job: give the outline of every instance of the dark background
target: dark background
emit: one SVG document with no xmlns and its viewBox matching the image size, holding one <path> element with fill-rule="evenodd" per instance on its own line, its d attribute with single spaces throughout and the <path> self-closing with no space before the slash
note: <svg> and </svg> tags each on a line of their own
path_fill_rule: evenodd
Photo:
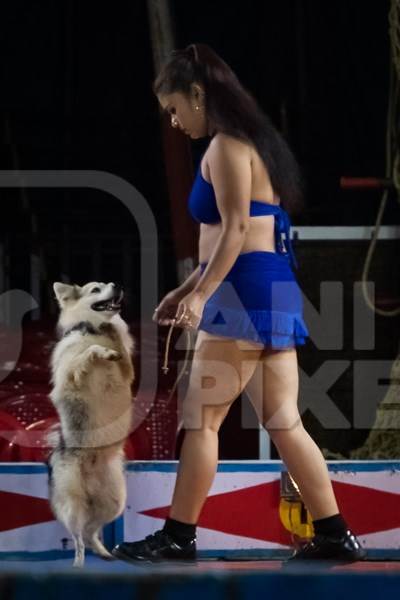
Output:
<svg viewBox="0 0 400 600">
<path fill-rule="evenodd" d="M 208 43 L 222 56 L 286 136 L 301 165 L 306 184 L 305 209 L 292 220 L 295 225 L 374 225 L 381 193 L 340 190 L 340 176 L 385 176 L 385 139 L 390 60 L 387 0 L 320 2 L 314 0 L 186 1 L 171 1 L 177 48 L 193 42 Z M 154 74 L 146 4 L 144 0 L 118 0 L 114 2 L 29 0 L 2 4 L 0 18 L 1 46 L 1 169 L 94 169 L 112 172 L 134 185 L 148 201 L 156 216 L 160 239 L 160 296 L 176 285 L 176 266 L 173 248 L 158 104 L 150 89 Z M 96 191 L 82 190 L 1 190 L 0 236 L 7 256 L 8 287 L 29 290 L 29 256 L 32 251 L 39 253 L 41 264 L 42 308 L 46 314 L 56 314 L 50 283 L 66 274 L 77 284 L 92 280 L 97 267 L 101 281 L 122 280 L 128 293 L 127 315 L 133 321 L 139 313 L 139 237 L 133 218 L 118 200 Z M 348 280 L 348 287 L 360 276 L 367 245 L 348 252 L 339 241 L 325 247 L 299 244 L 298 253 L 303 269 L 298 278 L 318 304 L 318 286 L 321 279 Z M 399 343 L 389 318 L 376 323 L 383 343 L 376 349 L 380 358 L 390 359 Z M 310 374 L 327 356 L 311 346 L 299 353 L 301 364 L 308 365 Z M 375 264 L 374 278 L 384 274 L 384 289 L 393 276 L 383 271 L 392 259 L 391 250 Z M 391 197 L 384 215 L 383 224 L 398 224 L 398 207 Z M 120 240 L 126 241 L 125 252 L 129 252 L 131 281 L 124 280 Z M 352 374 L 346 374 L 346 392 L 338 388 L 338 403 L 349 407 Z M 67 243 L 73 252 L 66 263 L 61 254 Z M 348 447 L 349 433 L 344 431 L 339 449 Z M 204 141 L 192 143 L 194 158 Z M 341 438 L 331 432 L 331 446 Z M 351 335 L 347 352 L 353 360 Z M 222 458 L 235 457 L 228 452 Z"/>
<path fill-rule="evenodd" d="M 287 137 L 301 165 L 306 183 L 306 206 L 302 214 L 295 217 L 295 224 L 373 225 L 380 193 L 342 191 L 339 187 L 340 175 L 384 176 L 385 130 L 389 75 L 388 2 L 384 0 L 368 2 L 317 2 L 310 0 L 189 2 L 176 0 L 171 3 L 178 48 L 195 41 L 207 42 L 226 60 Z M 165 267 L 169 277 L 175 277 L 170 265 L 170 230 L 157 102 L 150 89 L 154 75 L 145 0 L 122 0 L 112 3 L 44 0 L 4 3 L 1 10 L 2 80 L 0 100 L 2 116 L 2 168 L 41 169 L 100 169 L 122 176 L 137 187 L 155 210 L 165 247 Z M 119 202 L 96 192 L 49 192 L 26 190 L 26 197 L 37 214 L 42 236 L 68 222 L 84 234 L 114 227 L 135 234 L 135 227 Z M 2 234 L 28 230 L 30 212 L 23 212 L 23 198 L 19 192 L 3 192 Z M 396 222 L 397 213 L 392 202 L 385 212 L 384 223 Z M 87 278 L 76 265 L 72 278 Z"/>
</svg>

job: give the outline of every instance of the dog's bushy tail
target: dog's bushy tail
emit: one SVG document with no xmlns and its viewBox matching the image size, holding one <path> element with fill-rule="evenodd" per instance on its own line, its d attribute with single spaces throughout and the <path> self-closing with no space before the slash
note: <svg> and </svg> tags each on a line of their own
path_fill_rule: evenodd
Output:
<svg viewBox="0 0 400 600">
<path fill-rule="evenodd" d="M 57 422 L 50 427 L 46 433 L 45 437 L 47 446 L 52 450 L 56 449 L 62 445 L 62 439 L 63 441 L 62 435 L 61 426 L 59 422 Z"/>
<path fill-rule="evenodd" d="M 50 427 L 46 433 L 45 437 L 47 448 L 47 455 L 45 461 L 47 465 L 48 469 L 48 483 L 51 490 L 52 486 L 52 472 L 51 459 L 53 454 L 58 450 L 62 449 L 64 445 L 60 422 L 56 422 Z"/>
</svg>

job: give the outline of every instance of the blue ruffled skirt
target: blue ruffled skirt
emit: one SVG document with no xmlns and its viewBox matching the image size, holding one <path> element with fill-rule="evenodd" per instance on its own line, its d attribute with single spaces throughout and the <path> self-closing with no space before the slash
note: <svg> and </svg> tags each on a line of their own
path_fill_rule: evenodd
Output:
<svg viewBox="0 0 400 600">
<path fill-rule="evenodd" d="M 275 349 L 282 349 L 304 344 L 309 333 L 303 318 L 303 302 L 301 293 L 287 256 L 278 253 L 265 251 L 256 251 L 239 255 L 232 268 L 216 290 L 206 303 L 198 329 L 220 336 L 253 341 Z M 208 264 L 201 263 L 201 274 Z"/>
</svg>

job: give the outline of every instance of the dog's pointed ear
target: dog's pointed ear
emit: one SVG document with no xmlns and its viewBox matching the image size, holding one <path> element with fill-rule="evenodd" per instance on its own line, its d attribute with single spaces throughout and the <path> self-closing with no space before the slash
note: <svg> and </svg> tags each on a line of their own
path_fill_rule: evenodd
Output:
<svg viewBox="0 0 400 600">
<path fill-rule="evenodd" d="M 57 300 L 61 307 L 65 302 L 71 299 L 77 299 L 78 295 L 78 291 L 76 286 L 63 283 L 59 282 L 55 282 L 53 285 L 53 289 Z"/>
</svg>

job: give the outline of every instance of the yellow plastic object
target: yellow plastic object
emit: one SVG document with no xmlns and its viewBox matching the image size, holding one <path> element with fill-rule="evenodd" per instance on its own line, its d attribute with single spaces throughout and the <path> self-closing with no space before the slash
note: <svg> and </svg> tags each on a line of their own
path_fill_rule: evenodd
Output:
<svg viewBox="0 0 400 600">
<path fill-rule="evenodd" d="M 279 506 L 279 513 L 282 524 L 289 532 L 301 539 L 311 539 L 314 535 L 314 529 L 312 523 L 312 518 L 301 500 L 291 501 L 281 498 Z"/>
</svg>

